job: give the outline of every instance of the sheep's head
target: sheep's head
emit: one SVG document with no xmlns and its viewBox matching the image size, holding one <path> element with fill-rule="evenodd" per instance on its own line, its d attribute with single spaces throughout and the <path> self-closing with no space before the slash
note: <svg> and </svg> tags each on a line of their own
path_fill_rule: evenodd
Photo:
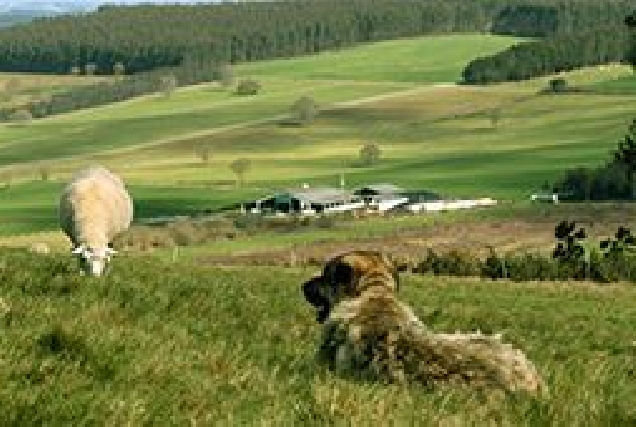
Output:
<svg viewBox="0 0 636 427">
<path fill-rule="evenodd" d="M 92 247 L 82 245 L 73 249 L 72 253 L 77 256 L 82 270 L 87 274 L 98 277 L 104 273 L 110 261 L 112 255 L 117 253 L 115 250 L 108 246 L 99 248 L 90 248 Z"/>
</svg>

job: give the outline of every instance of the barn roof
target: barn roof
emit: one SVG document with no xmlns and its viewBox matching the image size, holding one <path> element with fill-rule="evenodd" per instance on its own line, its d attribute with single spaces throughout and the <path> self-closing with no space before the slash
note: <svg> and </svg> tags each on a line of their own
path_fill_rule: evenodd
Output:
<svg viewBox="0 0 636 427">
<path fill-rule="evenodd" d="M 356 194 L 367 194 L 390 195 L 394 195 L 399 194 L 404 192 L 403 189 L 393 184 L 385 183 L 381 183 L 377 184 L 373 184 L 365 186 L 360 188 L 355 191 Z"/>
<path fill-rule="evenodd" d="M 267 199 L 273 198 L 277 199 L 292 198 L 300 200 L 308 204 L 323 204 L 339 202 L 347 202 L 357 197 L 354 194 L 348 191 L 336 188 L 322 187 L 324 188 L 294 189 L 289 189 L 275 194 Z"/>
</svg>

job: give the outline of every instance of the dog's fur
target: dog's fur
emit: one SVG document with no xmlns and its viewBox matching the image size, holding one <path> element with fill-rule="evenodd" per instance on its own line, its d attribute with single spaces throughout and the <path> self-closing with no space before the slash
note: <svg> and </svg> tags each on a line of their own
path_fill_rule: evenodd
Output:
<svg viewBox="0 0 636 427">
<path fill-rule="evenodd" d="M 543 382 L 533 365 L 521 352 L 500 341 L 500 336 L 487 336 L 480 333 L 464 334 L 434 334 L 417 318 L 411 309 L 396 298 L 398 287 L 398 272 L 392 262 L 384 254 L 368 251 L 355 251 L 337 256 L 327 262 L 321 275 L 303 283 L 304 298 L 317 309 L 317 321 L 325 324 L 318 356 L 334 370 L 360 378 L 386 380 L 393 382 L 417 381 L 430 385 L 442 381 L 457 381 L 483 385 L 498 385 L 509 391 L 524 390 L 534 393 L 543 389 Z"/>
</svg>

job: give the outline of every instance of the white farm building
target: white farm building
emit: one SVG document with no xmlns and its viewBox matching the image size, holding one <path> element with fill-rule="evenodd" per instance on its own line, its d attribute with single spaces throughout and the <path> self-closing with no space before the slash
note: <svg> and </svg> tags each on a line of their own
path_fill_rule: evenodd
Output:
<svg viewBox="0 0 636 427">
<path fill-rule="evenodd" d="M 368 208 L 374 209 L 383 212 L 405 205 L 409 202 L 409 198 L 405 194 L 404 190 L 392 184 L 374 184 L 360 188 L 355 191 L 356 195 L 362 198 Z"/>
<path fill-rule="evenodd" d="M 316 214 L 349 211 L 362 208 L 365 206 L 361 198 L 345 190 L 333 188 L 314 188 L 310 189 L 292 189 L 271 195 L 247 204 L 246 210 L 251 213 L 280 214 L 294 214 L 311 215 Z"/>
</svg>

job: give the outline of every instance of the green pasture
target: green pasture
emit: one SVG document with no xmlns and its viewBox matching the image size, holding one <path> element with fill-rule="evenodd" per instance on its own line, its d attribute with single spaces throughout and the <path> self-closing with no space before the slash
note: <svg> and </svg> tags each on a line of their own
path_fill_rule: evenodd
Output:
<svg viewBox="0 0 636 427">
<path fill-rule="evenodd" d="M 55 205 L 59 189 L 75 169 L 100 162 L 123 176 L 131 187 L 142 217 L 185 214 L 197 211 L 215 211 L 229 205 L 279 189 L 301 185 L 338 185 L 342 174 L 348 187 L 377 182 L 391 182 L 409 189 L 431 190 L 450 197 L 491 197 L 523 201 L 546 181 L 553 181 L 568 167 L 601 165 L 624 134 L 632 118 L 636 95 L 578 94 L 553 96 L 536 94 L 548 84 L 549 77 L 521 83 L 479 87 L 429 84 L 457 80 L 450 76 L 475 55 L 516 43 L 518 39 L 480 35 L 455 35 L 383 42 L 309 57 L 237 65 L 238 78 L 256 78 L 264 86 L 260 95 L 243 97 L 213 84 L 183 88 L 167 96 L 157 94 L 95 109 L 89 109 L 19 125 L 0 125 L 0 235 L 55 229 Z M 574 71 L 563 76 L 574 84 L 620 84 L 631 70 L 620 65 Z M 313 96 L 321 110 L 314 124 L 303 127 L 286 125 L 279 119 L 290 112 L 291 104 L 302 95 Z M 364 167 L 359 160 L 359 149 L 370 142 L 381 148 L 380 162 Z M 239 190 L 229 164 L 242 156 L 252 161 L 245 175 L 245 186 Z M 415 69 L 420 70 L 420 79 L 403 77 Z M 317 71 L 333 70 L 326 78 Z M 407 57 L 408 67 L 397 59 Z"/>
<path fill-rule="evenodd" d="M 7 188 L 0 188 L 0 236 L 8 236 L 28 233 L 50 231 L 59 229 L 57 208 L 60 193 L 64 184 L 61 180 L 48 182 L 33 182 L 11 186 Z M 206 211 L 214 212 L 220 208 L 235 203 L 237 199 L 248 199 L 259 194 L 254 189 L 236 190 L 214 190 L 199 186 L 198 187 L 147 185 L 130 185 L 129 190 L 134 200 L 136 218 L 153 218 L 167 216 L 201 214 Z"/>
<path fill-rule="evenodd" d="M 299 285 L 316 272 L 276 268 L 216 269 L 187 264 L 162 263 L 152 259 L 117 257 L 110 276 L 97 280 L 80 277 L 70 257 L 31 256 L 23 253 L 1 252 L 0 317 L 3 332 L 0 336 L 1 425 L 184 425 L 403 425 L 628 426 L 636 421 L 634 371 L 636 315 L 636 288 L 628 285 L 597 286 L 578 283 L 523 284 L 423 277 L 403 277 L 400 296 L 429 327 L 438 332 L 475 331 L 503 334 L 503 339 L 526 353 L 546 381 L 548 391 L 544 396 L 507 395 L 495 389 L 483 390 L 447 385 L 431 387 L 361 382 L 329 372 L 314 360 L 320 331 L 312 310 L 303 300 Z"/>
<path fill-rule="evenodd" d="M 603 92 L 619 94 L 628 94 L 632 95 L 636 94 L 636 75 L 632 74 L 632 75 L 622 77 L 622 78 L 601 82 L 596 83 L 593 88 Z"/>
<path fill-rule="evenodd" d="M 455 82 L 461 81 L 461 73 L 468 61 L 473 58 L 490 55 L 524 41 L 520 38 L 476 34 L 472 35 L 448 35 L 377 42 L 349 49 L 323 52 L 317 55 L 272 61 L 249 63 L 238 68 L 238 73 L 256 77 L 261 76 L 276 76 L 288 79 L 305 79 L 369 81 L 414 82 L 420 83 Z"/>
<path fill-rule="evenodd" d="M 199 210 L 213 210 L 273 191 L 302 184 L 337 186 L 343 173 L 348 187 L 376 182 L 391 182 L 409 189 L 432 190 L 446 196 L 479 197 L 525 200 L 545 182 L 554 182 L 568 167 L 600 165 L 608 159 L 633 118 L 634 96 L 616 95 L 535 95 L 531 92 L 496 88 L 435 88 L 418 93 L 345 108 L 324 111 L 314 124 L 304 128 L 265 124 L 212 136 L 202 136 L 129 151 L 93 157 L 90 162 L 104 163 L 121 174 L 131 184 L 134 196 L 143 202 L 146 194 L 155 194 L 140 212 L 143 216 L 181 214 Z M 6 202 L 0 212 L 0 217 L 7 219 L 0 228 L 12 230 L 15 218 L 26 225 L 19 230 L 28 231 L 31 220 L 35 229 L 55 227 L 54 215 L 46 222 L 37 215 L 24 215 L 27 204 L 42 215 L 38 200 L 28 196 L 33 187 L 49 192 L 49 200 L 56 200 L 58 187 L 45 183 L 17 184 L 0 195 Z M 378 144 L 382 152 L 380 162 L 371 166 L 362 166 L 359 161 L 359 149 L 367 142 Z M 236 178 L 229 164 L 239 156 L 251 159 L 251 167 L 245 174 L 245 187 L 239 191 L 235 186 Z M 68 177 L 68 172 L 88 161 L 72 161 L 53 171 L 52 175 L 60 182 Z M 204 149 L 209 151 L 210 159 L 204 163 L 196 154 Z M 494 125 L 489 114 L 494 109 L 500 109 L 499 121 Z M 16 204 L 14 195 L 25 198 L 26 204 Z M 37 168 L 28 171 L 37 179 Z"/>
<path fill-rule="evenodd" d="M 126 163 L 140 166 L 123 171 L 134 181 L 149 182 L 162 173 L 173 182 L 213 182 L 234 179 L 228 164 L 235 158 L 248 157 L 253 163 L 245 176 L 248 186 L 255 188 L 281 188 L 308 183 L 314 185 L 338 185 L 342 173 L 348 186 L 389 181 L 408 188 L 433 190 L 449 196 L 490 196 L 517 199 L 526 198 L 546 180 L 555 180 L 566 167 L 599 165 L 603 162 L 624 134 L 633 115 L 631 108 L 636 97 L 578 95 L 554 96 L 512 91 L 506 88 L 435 88 L 411 95 L 344 108 L 323 111 L 314 125 L 302 128 L 265 124 L 220 135 L 199 137 L 104 158 L 113 164 L 124 159 Z M 382 152 L 380 161 L 371 167 L 361 166 L 359 159 L 359 148 L 370 142 L 378 145 Z M 211 159 L 205 164 L 196 157 L 197 150 L 209 149 Z M 494 108 L 500 112 L 498 122 L 494 125 L 489 114 Z"/>
<path fill-rule="evenodd" d="M 229 92 L 213 87 L 177 92 L 167 98 L 162 95 L 152 96 L 124 103 L 120 106 L 109 106 L 36 121 L 25 125 L 7 125 L 0 127 L 0 169 L 15 165 L 39 161 L 51 161 L 76 156 L 89 156 L 108 151 L 117 150 L 157 143 L 170 138 L 180 138 L 203 131 L 210 131 L 219 127 L 270 118 L 288 113 L 291 105 L 300 96 L 311 95 L 319 102 L 326 104 L 394 91 L 404 87 L 393 83 L 372 85 L 345 85 L 341 83 L 269 82 L 263 81 L 264 91 L 256 97 L 238 97 Z"/>
</svg>

